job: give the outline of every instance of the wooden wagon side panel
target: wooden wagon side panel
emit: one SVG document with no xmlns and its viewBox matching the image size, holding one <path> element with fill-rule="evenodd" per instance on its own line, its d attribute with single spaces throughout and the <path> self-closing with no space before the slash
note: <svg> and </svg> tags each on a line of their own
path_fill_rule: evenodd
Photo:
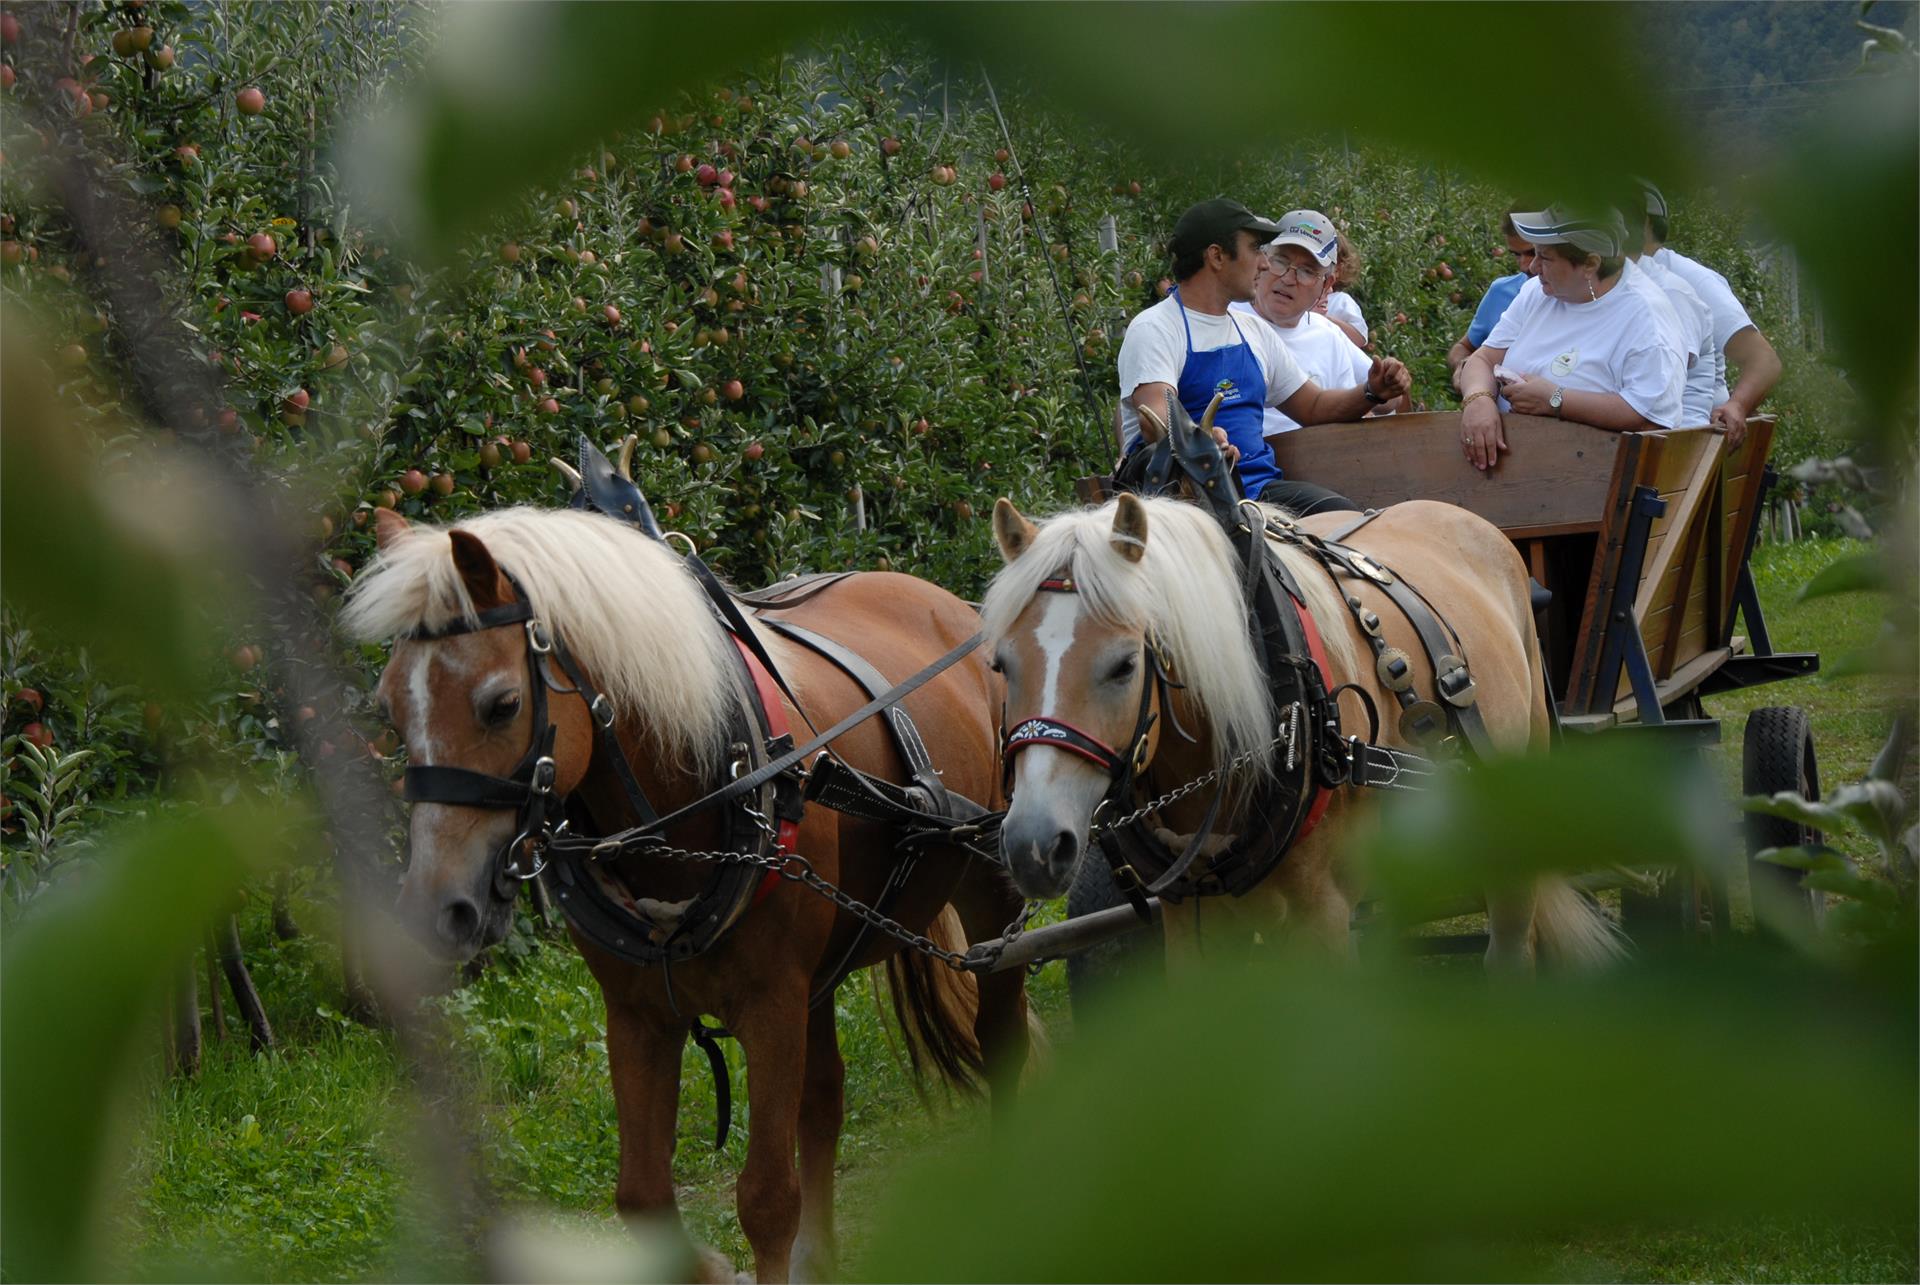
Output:
<svg viewBox="0 0 1920 1285">
<path fill-rule="evenodd" d="M 1718 529 L 1709 530 L 1718 518 L 1719 472 L 1723 435 L 1710 429 L 1687 429 L 1663 434 L 1661 457 L 1648 482 L 1666 503 L 1666 511 L 1654 521 L 1634 601 L 1634 613 L 1654 676 L 1664 678 L 1696 655 L 1682 650 L 1686 610 L 1699 564 L 1709 551 L 1722 547 Z"/>
<path fill-rule="evenodd" d="M 1747 435 L 1738 449 L 1727 452 L 1721 475 L 1721 490 L 1725 507 L 1722 544 L 1716 561 L 1717 585 L 1715 620 L 1719 627 L 1715 642 L 1725 645 L 1731 639 L 1734 616 L 1733 603 L 1739 574 L 1756 525 L 1761 520 L 1764 477 L 1777 421 L 1772 416 L 1750 418 Z"/>
<path fill-rule="evenodd" d="M 1459 445 L 1459 412 L 1387 416 L 1355 423 L 1318 425 L 1269 438 L 1285 476 L 1325 485 L 1365 506 L 1378 508 L 1412 499 L 1435 500 L 1459 505 L 1489 520 L 1517 541 L 1538 536 L 1599 530 L 1607 510 L 1609 477 L 1602 461 L 1613 460 L 1622 436 L 1585 425 L 1547 418 L 1508 414 L 1503 418 L 1509 447 L 1496 469 L 1482 473 L 1466 461 Z"/>
<path fill-rule="evenodd" d="M 1579 617 L 1564 705 L 1568 711 L 1585 711 L 1594 703 L 1594 687 L 1608 629 L 1606 609 L 1619 575 L 1634 492 L 1658 463 L 1664 444 L 1660 434 L 1621 434 L 1607 489 L 1608 500 Z"/>
</svg>

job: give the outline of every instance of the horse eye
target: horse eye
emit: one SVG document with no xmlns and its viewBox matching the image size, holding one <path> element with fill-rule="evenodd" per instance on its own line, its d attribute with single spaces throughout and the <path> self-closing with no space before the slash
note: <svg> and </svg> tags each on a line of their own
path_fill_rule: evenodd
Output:
<svg viewBox="0 0 1920 1285">
<path fill-rule="evenodd" d="M 511 692 L 501 696 L 494 701 L 487 715 L 488 722 L 497 725 L 508 723 L 517 716 L 521 705 L 521 698 L 518 692 Z"/>
<path fill-rule="evenodd" d="M 1130 677 L 1136 669 L 1138 661 L 1137 656 L 1129 655 L 1115 664 L 1108 675 L 1108 681 L 1118 681 Z"/>
</svg>

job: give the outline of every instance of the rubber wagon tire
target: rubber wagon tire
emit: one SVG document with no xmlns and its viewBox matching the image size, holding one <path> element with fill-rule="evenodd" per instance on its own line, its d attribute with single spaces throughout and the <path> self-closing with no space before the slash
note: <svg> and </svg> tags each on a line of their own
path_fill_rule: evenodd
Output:
<svg viewBox="0 0 1920 1285">
<path fill-rule="evenodd" d="M 1820 799 L 1818 768 L 1808 712 L 1798 707 L 1765 707 L 1753 711 L 1746 722 L 1743 755 L 1743 791 L 1749 795 L 1769 795 L 1783 791 L 1796 792 L 1811 802 Z M 1816 845 L 1822 842 L 1821 832 L 1788 819 L 1750 813 L 1744 818 L 1750 885 L 1756 923 L 1764 931 L 1771 920 L 1811 929 L 1819 924 L 1824 907 L 1821 893 L 1803 886 L 1804 872 L 1752 859 L 1766 848 Z"/>
<path fill-rule="evenodd" d="M 1162 972 L 1165 949 L 1158 924 L 1136 930 L 1067 957 L 1068 994 L 1076 1020 L 1099 1006 L 1100 996 L 1120 981 Z M 1112 870 L 1101 852 L 1085 852 L 1067 895 L 1068 920 L 1128 903 L 1113 881 Z"/>
</svg>

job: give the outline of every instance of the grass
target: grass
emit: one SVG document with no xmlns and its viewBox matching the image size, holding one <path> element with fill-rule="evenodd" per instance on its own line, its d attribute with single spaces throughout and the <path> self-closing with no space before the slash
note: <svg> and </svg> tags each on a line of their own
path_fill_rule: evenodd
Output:
<svg viewBox="0 0 1920 1285">
<path fill-rule="evenodd" d="M 196 1080 L 165 1078 L 156 1059 L 129 1116 L 133 1148 L 110 1230 L 117 1279 L 418 1280 L 460 1269 L 466 1249 L 425 1221 L 412 1101 L 389 1035 L 344 1017 L 324 879 L 316 876 L 301 909 L 310 932 L 292 942 L 275 939 L 263 903 L 241 915 L 248 957 L 281 1041 L 277 1053 L 251 1056 L 242 1037 L 212 1043 Z M 610 1226 L 617 1151 L 598 991 L 575 952 L 550 938 L 523 958 L 502 961 L 442 1002 L 453 1030 L 464 1125 L 473 1132 L 490 1189 L 502 1203 L 547 1209 L 566 1226 L 598 1230 Z M 1915 1280 L 1913 1231 L 1808 1220 L 1782 1225 L 1582 1230 L 1549 1247 L 1556 1275 L 1570 1280 Z M 878 1202 L 898 1163 L 985 1127 L 977 1106 L 922 1112 L 865 981 L 856 978 L 837 999 L 849 1076 L 839 1204 L 844 1253 L 856 1264 L 869 1236 L 861 1214 Z M 1760 704 L 1799 704 L 1811 708 L 1827 786 L 1862 775 L 1884 736 L 1894 685 L 1877 678 L 1813 678 L 1717 697 L 1708 711 L 1728 722 L 1722 756 L 1737 788 L 1740 718 Z M 704 1058 L 690 1047 L 684 1070 L 675 1179 L 692 1234 L 744 1264 L 751 1260 L 733 1213 L 733 1180 L 745 1153 L 745 1075 L 734 1051 L 735 1131 L 724 1153 L 712 1151 L 714 1096 Z M 1838 654 L 1867 644 L 1879 626 L 1876 600 L 1858 594 L 1796 604 L 1792 594 L 1821 563 L 1858 547 L 1837 542 L 1761 548 L 1754 565 L 1776 646 Z M 1070 1024 L 1060 964 L 1033 978 L 1034 1003 L 1059 1039 Z"/>
</svg>

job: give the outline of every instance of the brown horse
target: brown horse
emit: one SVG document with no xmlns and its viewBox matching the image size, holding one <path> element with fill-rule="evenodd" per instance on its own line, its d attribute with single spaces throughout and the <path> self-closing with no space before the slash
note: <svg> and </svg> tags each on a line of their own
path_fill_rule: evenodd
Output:
<svg viewBox="0 0 1920 1285">
<path fill-rule="evenodd" d="M 1030 897 L 1057 896 L 1070 881 L 1112 777 L 1093 761 L 1102 746 L 1129 749 L 1145 708 L 1155 716 L 1140 752 L 1146 762 L 1142 793 L 1154 798 L 1223 764 L 1250 763 L 1228 783 L 1241 799 L 1267 762 L 1277 710 L 1249 638 L 1239 559 L 1216 518 L 1187 502 L 1123 495 L 1102 508 L 1065 513 L 1036 528 L 1004 498 L 995 506 L 994 527 L 1006 564 L 990 586 L 982 613 L 988 644 L 1005 675 L 1013 723 L 1038 716 L 1076 730 L 1094 745 L 1033 744 L 1015 757 L 1010 807 L 1002 831 L 1002 853 L 1017 884 Z M 1489 523 L 1455 506 L 1418 501 L 1393 506 L 1347 542 L 1411 582 L 1453 624 L 1471 661 L 1482 716 L 1496 748 L 1510 753 L 1546 750 L 1551 729 L 1525 571 L 1512 544 Z M 1247 896 L 1199 898 L 1195 914 L 1166 915 L 1169 958 L 1189 955 L 1203 926 L 1212 942 L 1283 931 L 1345 953 L 1358 878 L 1339 858 L 1362 801 L 1351 787 L 1336 791 L 1322 819 Z M 1366 690 L 1380 711 L 1397 708 L 1341 595 L 1355 595 L 1381 619 L 1387 642 L 1413 658 L 1416 691 L 1433 691 L 1433 670 L 1412 627 L 1375 584 L 1331 576 L 1311 554 L 1275 542 L 1326 645 L 1329 691 L 1350 682 Z M 1552 879 L 1489 895 L 1489 964 L 1532 965 L 1536 944 L 1583 964 L 1600 962 L 1618 953 L 1617 937 L 1602 915 L 1564 882 Z M 1198 831 L 1211 791 L 1201 790 L 1163 809 L 1161 838 L 1175 843 Z M 1175 682 L 1168 711 L 1152 708 L 1150 645 L 1158 647 Z M 1299 520 L 1300 528 L 1324 536 L 1356 515 L 1337 513 Z M 1342 696 L 1349 727 L 1363 723 L 1358 697 Z M 1411 749 L 1388 717 L 1383 742 Z M 1230 816 L 1215 828 L 1221 839 L 1236 829 Z M 1192 740 L 1159 729 L 1184 727 Z"/>
<path fill-rule="evenodd" d="M 727 781 L 729 715 L 747 695 L 732 636 L 719 625 L 688 568 L 667 546 L 618 521 L 588 513 L 515 508 L 476 517 L 451 529 L 411 526 L 386 510 L 379 513 L 380 553 L 355 585 L 343 623 L 359 639 L 396 641 L 377 693 L 408 747 L 410 764 L 507 777 L 538 748 L 537 705 L 552 728 L 553 796 L 582 802 L 602 833 L 638 824 L 585 700 L 533 654 L 534 624 L 572 659 L 584 684 L 610 698 L 618 743 L 647 798 L 663 816 Z M 831 999 L 809 1008 L 810 991 L 836 971 L 858 925 L 806 886 L 773 880 L 707 950 L 665 968 L 636 966 L 573 934 L 603 992 L 621 1151 L 616 1203 L 623 1213 L 674 1211 L 672 1163 L 682 1051 L 697 1015 L 715 1015 L 740 1040 L 750 1085 L 748 1146 L 736 1206 L 761 1281 L 833 1270 L 832 1186 L 845 1080 Z M 499 878 L 499 856 L 515 835 L 516 816 L 500 808 L 416 802 L 410 818 L 410 862 L 398 904 L 411 930 L 445 958 L 462 961 L 506 933 L 517 883 Z M 997 1108 L 1008 1100 L 1029 1048 L 1021 971 L 974 979 L 875 934 L 853 963 L 887 962 L 901 1023 L 952 1081 L 985 1078 Z M 781 614 L 790 622 L 846 641 L 894 683 L 973 634 L 978 620 L 964 601 L 904 574 L 853 575 Z M 992 808 L 1000 801 L 996 732 L 999 686 L 977 650 L 904 701 L 949 789 Z M 996 935 L 1021 905 L 1002 871 L 955 848 L 933 847 L 891 906 L 892 918 L 951 947 Z M 866 903 L 877 898 L 895 857 L 892 829 L 809 805 L 798 827 L 797 850 L 819 874 Z M 799 704 L 780 699 L 798 740 L 866 703 L 868 694 L 819 655 L 756 624 L 752 626 Z M 630 854 L 607 864 L 638 905 L 654 910 L 680 905 L 712 880 L 713 867 Z M 853 767 L 899 782 L 906 770 L 877 718 L 844 733 L 830 748 Z M 668 841 L 690 852 L 725 846 L 710 811 L 671 828 Z M 513 613 L 523 589 L 534 620 L 493 626 Z"/>
</svg>

